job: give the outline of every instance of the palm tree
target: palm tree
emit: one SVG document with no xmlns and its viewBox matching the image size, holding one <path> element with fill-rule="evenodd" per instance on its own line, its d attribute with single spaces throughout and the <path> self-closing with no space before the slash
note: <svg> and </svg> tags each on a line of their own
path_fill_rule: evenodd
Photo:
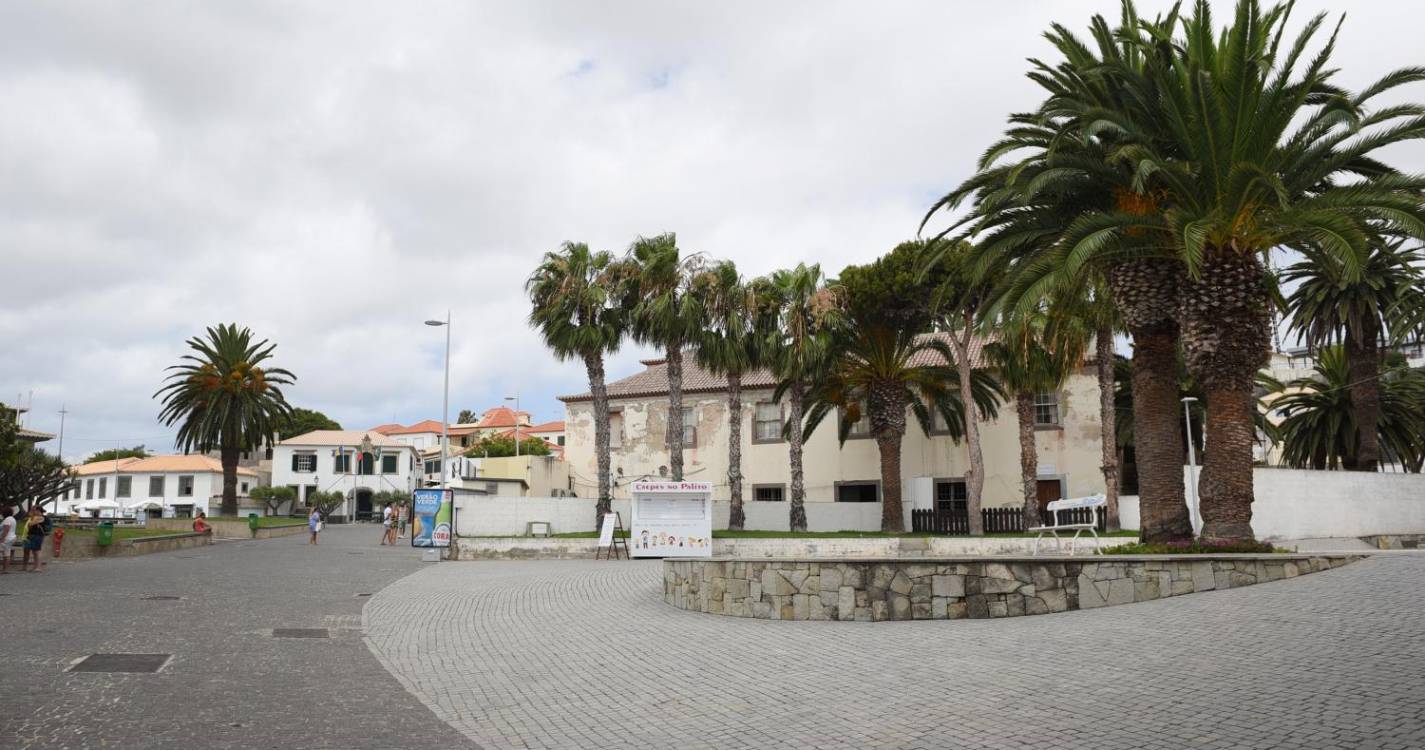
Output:
<svg viewBox="0 0 1425 750">
<path fill-rule="evenodd" d="M 469 424 L 478 421 L 478 417 L 473 410 L 467 409 L 461 409 L 457 418 L 457 423 L 462 424 Z"/>
<path fill-rule="evenodd" d="M 609 252 L 592 252 L 585 243 L 566 242 L 555 252 L 546 253 L 542 262 L 525 283 L 532 305 L 529 320 L 560 360 L 578 358 L 584 363 L 590 386 L 595 432 L 595 451 L 598 470 L 598 500 L 596 508 L 596 524 L 601 524 L 605 514 L 611 511 L 610 434 L 608 398 L 605 382 L 604 355 L 617 351 L 624 333 L 625 317 L 614 291 L 618 283 L 616 262 Z"/>
<path fill-rule="evenodd" d="M 767 301 L 761 313 L 773 319 L 766 342 L 767 364 L 779 382 L 773 397 L 779 402 L 785 395 L 789 409 L 785 430 L 788 442 L 790 483 L 789 524 L 792 531 L 805 531 L 807 527 L 802 453 L 803 449 L 804 397 L 808 386 L 825 373 L 830 366 L 833 349 L 830 332 L 837 319 L 839 306 L 835 291 L 827 288 L 819 265 L 803 265 L 777 271 L 766 280 L 757 284 Z"/>
<path fill-rule="evenodd" d="M 1342 346 L 1328 346 L 1318 351 L 1313 376 L 1278 385 L 1271 406 L 1282 419 L 1278 427 L 1286 463 L 1294 468 L 1329 469 L 1349 469 L 1360 464 L 1361 427 L 1356 421 L 1350 355 Z M 1425 425 L 1418 416 L 1425 411 L 1425 373 L 1410 370 L 1402 364 L 1387 370 L 1377 385 L 1378 413 L 1376 443 L 1410 469 L 1418 472 L 1421 458 L 1425 456 Z"/>
<path fill-rule="evenodd" d="M 1287 301 L 1290 327 L 1313 348 L 1340 342 L 1343 348 L 1353 423 L 1358 429 L 1358 445 L 1348 452 L 1350 460 L 1343 469 L 1376 472 L 1381 458 L 1380 430 L 1381 408 L 1380 378 L 1381 342 L 1401 337 L 1403 330 L 1402 311 L 1425 307 L 1425 294 L 1420 267 L 1425 264 L 1425 253 L 1418 248 L 1405 249 L 1403 241 L 1372 240 L 1364 271 L 1351 281 L 1344 268 L 1332 255 L 1308 246 L 1302 260 L 1284 270 L 1283 283 L 1298 283 Z"/>
<path fill-rule="evenodd" d="M 666 438 L 670 458 L 669 471 L 671 480 L 682 481 L 683 474 L 684 431 L 682 401 L 682 363 L 684 346 L 695 343 L 706 326 L 707 317 L 698 295 L 689 293 L 692 280 L 703 265 L 701 255 L 682 257 L 674 233 L 666 233 L 650 238 L 639 237 L 629 249 L 627 257 L 628 272 L 626 290 L 626 303 L 632 311 L 632 333 L 637 341 L 662 346 L 665 350 L 669 393 Z"/>
<path fill-rule="evenodd" d="M 1087 336 L 1073 329 L 1073 320 L 1060 311 L 1051 330 L 1051 314 L 1042 309 L 1032 313 L 1009 316 L 1000 321 L 997 340 L 985 345 L 985 351 L 1005 389 L 1014 396 L 1018 421 L 1023 508 L 1025 529 L 1041 523 L 1037 489 L 1038 465 L 1037 459 L 1035 402 L 1039 393 L 1057 391 L 1071 372 L 1082 361 Z"/>
<path fill-rule="evenodd" d="M 223 473 L 222 515 L 237 515 L 237 468 L 240 454 L 271 441 L 293 411 L 284 398 L 281 386 L 294 384 L 295 376 L 286 369 L 264 366 L 277 346 L 264 340 L 254 343 L 252 330 L 230 323 L 207 328 L 205 337 L 193 337 L 186 342 L 196 354 L 184 354 L 180 363 L 167 368 L 170 373 L 154 397 L 163 399 L 158 420 L 168 426 L 181 422 L 174 444 L 185 452 L 218 450 Z"/>
<path fill-rule="evenodd" d="M 763 332 L 758 330 L 756 313 L 758 304 L 753 286 L 744 283 L 733 262 L 725 261 L 713 265 L 693 278 L 692 292 L 700 298 L 708 316 L 707 324 L 697 339 L 696 359 L 701 367 L 713 373 L 723 375 L 727 381 L 729 405 L 729 451 L 728 480 L 730 495 L 729 529 L 738 530 L 743 528 L 745 517 L 743 502 L 743 477 L 741 467 L 742 390 L 741 385 L 743 374 L 761 367 Z"/>
</svg>

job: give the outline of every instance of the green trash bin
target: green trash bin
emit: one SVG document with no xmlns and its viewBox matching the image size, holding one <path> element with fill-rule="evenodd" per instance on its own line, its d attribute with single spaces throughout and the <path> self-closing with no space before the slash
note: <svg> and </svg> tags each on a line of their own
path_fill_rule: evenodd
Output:
<svg viewBox="0 0 1425 750">
<path fill-rule="evenodd" d="M 114 524 L 110 522 L 104 522 L 97 525 L 96 542 L 98 546 L 111 546 L 113 539 Z"/>
<path fill-rule="evenodd" d="M 248 513 L 248 524 L 251 532 L 255 536 L 257 530 L 259 525 L 259 517 L 257 513 Z"/>
</svg>

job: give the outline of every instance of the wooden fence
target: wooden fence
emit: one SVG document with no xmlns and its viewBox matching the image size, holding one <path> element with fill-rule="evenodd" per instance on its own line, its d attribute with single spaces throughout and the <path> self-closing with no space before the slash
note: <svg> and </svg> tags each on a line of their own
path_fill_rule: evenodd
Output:
<svg viewBox="0 0 1425 750">
<path fill-rule="evenodd" d="M 965 511 L 935 510 L 912 510 L 912 531 L 917 532 L 951 535 L 969 535 L 969 517 Z M 1025 533 L 1023 513 L 1020 508 L 981 508 L 981 515 L 985 533 Z M 1098 532 L 1103 533 L 1107 529 L 1105 509 L 1081 508 L 1059 512 L 1060 523 L 1095 523 Z M 1049 525 L 1053 524 L 1053 514 L 1043 510 L 1041 524 Z"/>
</svg>

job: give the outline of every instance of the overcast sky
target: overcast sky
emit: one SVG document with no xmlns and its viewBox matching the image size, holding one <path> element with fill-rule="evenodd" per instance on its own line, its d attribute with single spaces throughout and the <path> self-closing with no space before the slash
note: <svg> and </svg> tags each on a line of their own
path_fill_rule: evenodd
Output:
<svg viewBox="0 0 1425 750">
<path fill-rule="evenodd" d="M 636 235 L 676 231 L 682 249 L 735 260 L 748 277 L 804 260 L 836 272 L 912 237 L 928 203 L 966 175 L 1011 112 L 1031 107 L 1039 96 L 1024 76 L 1026 57 L 1049 54 L 1039 34 L 1055 19 L 1083 29 L 1090 12 L 1115 9 L 1113 2 L 732 3 L 214 2 L 35 2 L 0 4 L 0 232 L 5 292 L 0 300 L 0 400 L 34 400 L 29 426 L 57 433 L 61 404 L 68 410 L 64 454 L 75 459 L 117 443 L 169 450 L 173 431 L 155 421 L 162 372 L 208 324 L 236 321 L 278 344 L 276 361 L 299 375 L 288 399 L 357 428 L 440 417 L 443 335 L 421 321 L 453 314 L 451 409 L 484 409 L 517 392 L 538 421 L 563 417 L 556 395 L 585 389 L 582 366 L 554 361 L 527 325 L 523 282 L 543 253 L 570 239 L 621 252 Z M 1425 11 L 1418 2 L 1352 2 L 1337 60 L 1348 86 L 1420 60 L 1418 39 Z M 608 365 L 610 379 L 633 373 L 643 352 L 629 345 Z M 1395 159 L 1404 169 L 1425 170 L 1425 153 L 1406 150 Z M 1301 15 L 1341 3 L 1299 2 Z"/>
</svg>

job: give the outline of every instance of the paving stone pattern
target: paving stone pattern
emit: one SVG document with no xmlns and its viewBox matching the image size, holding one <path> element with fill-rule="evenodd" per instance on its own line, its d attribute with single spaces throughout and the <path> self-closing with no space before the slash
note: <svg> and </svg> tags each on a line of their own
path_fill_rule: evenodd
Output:
<svg viewBox="0 0 1425 750">
<path fill-rule="evenodd" d="M 764 619 L 860 621 L 991 618 L 1054 613 L 1153 600 L 1178 595 L 1245 586 L 1327 570 L 1352 562 L 1360 556 L 1257 556 L 1237 555 L 1216 558 L 1110 557 L 1103 560 L 1035 558 L 1007 559 L 997 561 L 912 559 L 869 562 L 832 562 L 813 560 L 669 560 L 664 562 L 663 600 L 678 608 L 713 614 Z"/>
<path fill-rule="evenodd" d="M 489 748 L 1091 748 L 1096 750 L 1210 748 L 1425 748 L 1425 619 L 1419 607 L 1425 556 L 1376 557 L 1318 574 L 1242 588 L 1061 614 L 988 621 L 865 623 L 785 622 L 713 616 L 676 609 L 662 602 L 660 562 L 516 561 L 443 563 L 425 569 L 372 597 L 363 614 L 369 646 L 436 714 L 473 740 Z"/>
<path fill-rule="evenodd" d="M 363 644 L 359 610 L 367 600 L 353 595 L 376 590 L 422 567 L 419 552 L 406 547 L 378 547 L 380 528 L 331 526 L 314 548 L 302 537 L 220 542 L 202 548 L 123 558 L 50 563 L 45 572 L 0 575 L 0 632 L 4 632 L 4 668 L 0 670 L 0 748 L 133 748 L 137 749 L 252 748 L 472 748 L 470 741 L 441 722 L 380 665 Z M 173 654 L 155 674 L 66 671 L 77 660 L 90 654 Z M 328 628 L 328 639 L 271 637 L 274 628 Z"/>
</svg>

